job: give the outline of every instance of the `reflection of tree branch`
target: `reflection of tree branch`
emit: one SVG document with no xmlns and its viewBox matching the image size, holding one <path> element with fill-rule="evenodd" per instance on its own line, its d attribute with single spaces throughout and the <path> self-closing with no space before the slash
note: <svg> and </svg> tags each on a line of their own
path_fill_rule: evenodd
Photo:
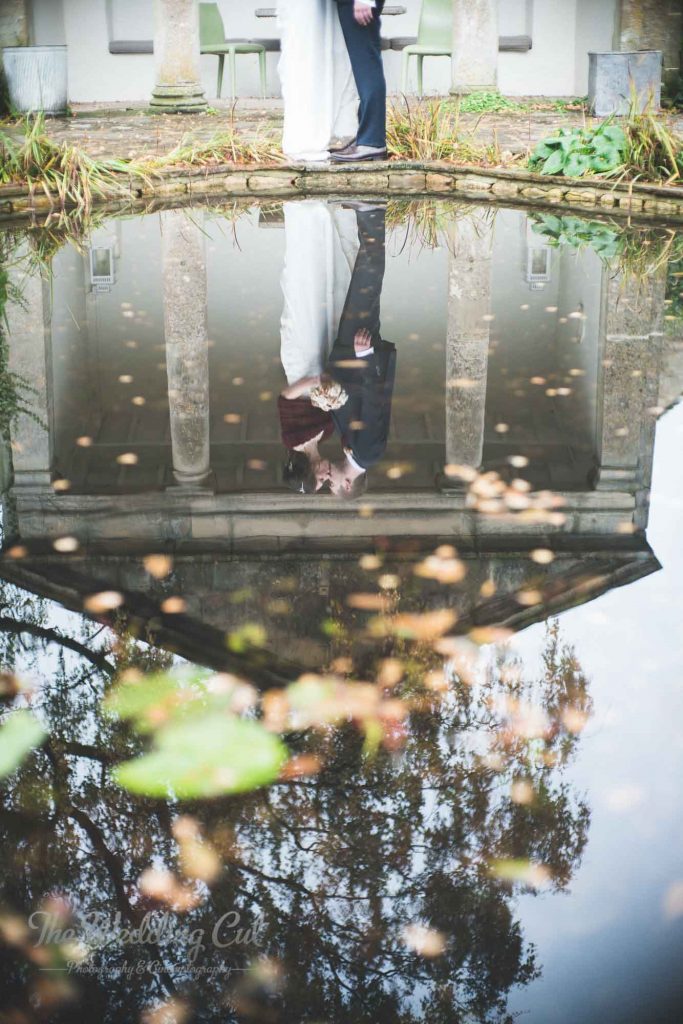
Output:
<svg viewBox="0 0 683 1024">
<path fill-rule="evenodd" d="M 139 927 L 144 915 L 131 904 L 127 894 L 122 865 L 119 859 L 109 848 L 97 824 L 82 810 L 74 806 L 69 797 L 65 782 L 60 773 L 60 765 L 54 748 L 49 739 L 44 748 L 55 774 L 55 791 L 58 795 L 63 813 L 74 820 L 83 830 L 107 871 L 112 882 L 117 903 L 125 919 Z M 168 972 L 164 970 L 159 977 L 168 994 L 175 993 L 175 986 Z"/>
<path fill-rule="evenodd" d="M 109 676 L 113 676 L 115 672 L 114 666 L 109 662 L 107 658 L 95 651 L 91 651 L 87 646 L 72 638 L 64 635 L 49 627 L 44 627 L 34 623 L 17 620 L 7 616 L 0 616 L 0 631 L 19 634 L 26 633 L 49 642 L 68 648 L 81 656 Z"/>
<path fill-rule="evenodd" d="M 55 749 L 64 754 L 86 758 L 91 760 L 95 760 L 105 765 L 115 764 L 118 759 L 116 755 L 108 750 L 101 750 L 91 745 L 82 743 L 75 741 L 66 741 L 59 739 L 53 741 Z"/>
</svg>

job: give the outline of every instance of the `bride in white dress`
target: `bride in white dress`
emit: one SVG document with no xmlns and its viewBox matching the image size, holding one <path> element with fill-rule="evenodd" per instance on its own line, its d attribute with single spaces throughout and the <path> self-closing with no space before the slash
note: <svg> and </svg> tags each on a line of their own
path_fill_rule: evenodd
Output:
<svg viewBox="0 0 683 1024">
<path fill-rule="evenodd" d="M 283 151 L 291 159 L 313 162 L 328 159 L 331 139 L 355 137 L 358 125 L 358 97 L 335 3 L 330 0 L 278 0 L 278 20 L 281 37 L 281 56 L 279 67 L 284 107 Z"/>
</svg>

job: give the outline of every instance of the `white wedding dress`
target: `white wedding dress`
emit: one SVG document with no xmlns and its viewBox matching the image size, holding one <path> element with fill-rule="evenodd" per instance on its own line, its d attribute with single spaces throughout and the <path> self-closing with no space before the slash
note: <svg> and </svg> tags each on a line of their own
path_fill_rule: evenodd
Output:
<svg viewBox="0 0 683 1024">
<path fill-rule="evenodd" d="M 284 107 L 283 151 L 291 159 L 312 162 L 327 159 L 330 140 L 356 136 L 358 124 L 358 97 L 335 3 L 330 0 L 278 0 L 277 12 L 281 38 L 281 55 L 279 69 Z"/>
<path fill-rule="evenodd" d="M 318 375 L 323 372 L 336 337 L 359 246 L 357 219 L 354 211 L 329 204 L 322 200 L 304 200 L 284 203 L 285 231 L 285 259 L 282 280 L 284 307 L 281 322 L 281 359 L 288 385 L 292 385 L 305 378 Z"/>
</svg>

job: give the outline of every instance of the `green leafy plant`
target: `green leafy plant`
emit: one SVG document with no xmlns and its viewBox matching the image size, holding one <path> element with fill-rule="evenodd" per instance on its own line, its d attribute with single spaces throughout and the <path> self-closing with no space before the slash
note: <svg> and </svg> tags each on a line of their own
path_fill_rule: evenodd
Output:
<svg viewBox="0 0 683 1024">
<path fill-rule="evenodd" d="M 498 92 L 477 91 L 467 95 L 458 100 L 460 113 L 479 113 L 522 112 L 526 109 L 524 105 L 509 99 Z"/>
<path fill-rule="evenodd" d="M 671 184 L 680 182 L 683 171 L 683 149 L 681 137 L 668 127 L 665 121 L 656 115 L 651 107 L 643 113 L 639 112 L 635 98 L 633 99 L 628 117 L 624 125 L 627 142 L 625 149 L 624 162 L 627 175 L 634 180 L 640 179 L 650 182 L 663 182 Z"/>
<path fill-rule="evenodd" d="M 475 138 L 476 127 L 463 133 L 460 123 L 460 111 L 458 106 L 437 100 L 410 103 L 406 100 L 403 104 L 395 104 L 389 107 L 387 119 L 387 145 L 389 156 L 405 160 L 427 161 L 438 160 L 468 164 L 494 164 L 500 162 L 500 155 L 496 141 L 486 146 Z"/>
<path fill-rule="evenodd" d="M 589 246 L 607 263 L 618 256 L 623 246 L 623 237 L 621 232 L 600 221 L 588 220 L 574 216 L 558 216 L 542 213 L 533 213 L 532 218 L 532 230 L 546 240 L 548 244 L 558 248 L 567 246 L 576 250 Z"/>
<path fill-rule="evenodd" d="M 670 278 L 676 280 L 675 276 L 683 257 L 683 237 L 673 229 L 663 228 L 642 228 L 634 227 L 626 230 L 620 225 L 598 220 L 590 220 L 574 216 L 558 216 L 539 212 L 529 215 L 533 231 L 542 236 L 547 243 L 555 247 L 567 247 L 578 251 L 588 246 L 606 263 L 618 267 L 619 271 L 637 281 L 652 277 L 666 267 Z M 680 309 L 669 309 L 669 316 L 680 316 Z M 672 290 L 670 306 L 676 305 Z"/>
<path fill-rule="evenodd" d="M 623 169 L 628 143 L 625 131 L 619 126 L 608 121 L 594 128 L 561 128 L 557 134 L 540 141 L 535 147 L 529 161 L 530 168 L 544 175 L 563 175 L 569 177 L 580 177 L 586 174 L 601 175 L 612 175 Z"/>
<path fill-rule="evenodd" d="M 0 131 L 0 184 L 25 183 L 32 189 L 39 188 L 48 196 L 57 195 L 60 207 L 71 206 L 86 210 L 90 210 L 94 198 L 125 192 L 121 175 L 130 173 L 131 165 L 121 160 L 96 160 L 77 147 L 53 141 L 47 133 L 44 114 L 27 115 L 21 123 L 22 133 L 17 137 Z"/>
</svg>

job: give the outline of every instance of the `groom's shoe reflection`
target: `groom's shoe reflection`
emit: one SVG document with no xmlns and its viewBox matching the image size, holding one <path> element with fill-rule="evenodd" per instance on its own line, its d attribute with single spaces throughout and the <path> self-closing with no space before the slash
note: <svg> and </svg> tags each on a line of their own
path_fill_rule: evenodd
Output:
<svg viewBox="0 0 683 1024">
<path fill-rule="evenodd" d="M 387 445 L 396 365 L 396 350 L 394 344 L 382 339 L 380 325 L 380 304 L 385 268 L 385 208 L 368 204 L 357 204 L 356 212 L 360 245 L 339 326 L 338 335 L 331 352 L 328 367 L 328 374 L 343 387 L 348 396 L 348 400 L 331 414 L 341 440 L 344 456 L 340 461 L 332 464 L 330 472 L 331 489 L 334 494 L 345 497 L 355 497 L 365 490 L 368 469 L 382 458 Z"/>
</svg>

